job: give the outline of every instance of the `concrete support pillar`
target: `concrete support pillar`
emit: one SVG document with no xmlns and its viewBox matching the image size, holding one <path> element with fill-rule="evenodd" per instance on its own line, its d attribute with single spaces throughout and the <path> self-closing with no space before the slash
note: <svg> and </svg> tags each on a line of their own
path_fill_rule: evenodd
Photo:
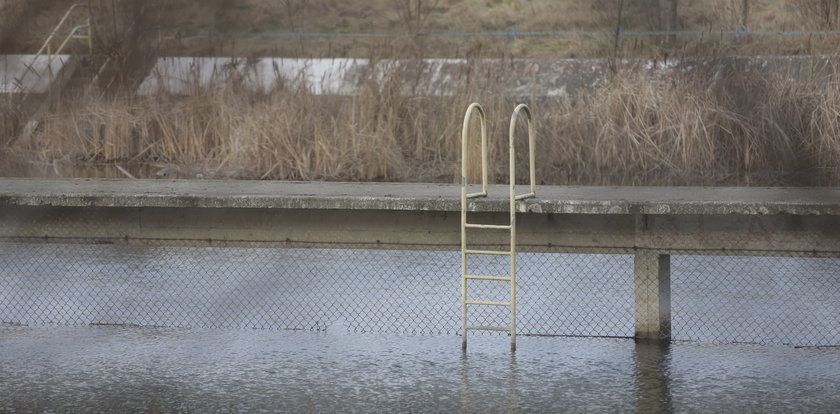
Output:
<svg viewBox="0 0 840 414">
<path fill-rule="evenodd" d="M 636 253 L 634 262 L 635 282 L 635 338 L 643 340 L 653 340 L 670 341 L 671 333 L 670 262 L 670 255 L 660 254 L 655 251 L 641 250 Z"/>
</svg>

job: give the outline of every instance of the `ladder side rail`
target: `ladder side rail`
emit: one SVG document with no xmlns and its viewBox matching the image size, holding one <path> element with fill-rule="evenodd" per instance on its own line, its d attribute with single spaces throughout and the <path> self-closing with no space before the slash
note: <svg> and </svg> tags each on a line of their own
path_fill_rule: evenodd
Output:
<svg viewBox="0 0 840 414">
<path fill-rule="evenodd" d="M 85 28 L 90 28 L 89 22 L 85 24 L 76 26 L 72 30 L 68 36 L 67 36 L 56 50 L 50 54 L 51 57 L 58 55 L 64 50 L 68 43 L 72 39 L 88 39 L 90 42 L 90 35 L 85 35 L 83 36 L 74 34 L 79 30 Z"/>
<path fill-rule="evenodd" d="M 511 326 L 510 332 L 511 340 L 511 352 L 515 351 L 516 347 L 516 201 L 536 196 L 535 187 L 535 136 L 532 116 L 529 107 L 524 104 L 519 104 L 515 108 L 511 116 L 509 132 L 509 197 L 510 219 L 510 264 Z M 530 192 L 522 195 L 516 195 L 515 189 L 516 181 L 516 171 L 515 136 L 516 122 L 520 113 L 525 113 L 528 123 L 529 145 L 529 168 Z"/>
<path fill-rule="evenodd" d="M 461 293 L 461 322 L 462 350 L 466 352 L 467 342 L 467 244 L 466 239 L 467 219 L 467 198 L 486 197 L 487 193 L 487 143 L 486 116 L 481 104 L 473 103 L 468 108 L 465 114 L 462 130 L 461 167 L 461 176 L 460 180 L 461 190 Z M 479 113 L 481 133 L 482 191 L 477 193 L 467 194 L 468 186 L 467 180 L 469 163 L 468 148 L 469 126 L 473 110 Z"/>
<path fill-rule="evenodd" d="M 516 120 L 520 107 L 516 107 L 511 117 L 509 133 L 509 203 L 510 225 L 510 269 L 509 273 L 510 281 L 510 325 L 511 351 L 514 352 L 516 348 L 516 220 L 515 167 L 516 163 L 515 158 L 515 132 Z"/>
<path fill-rule="evenodd" d="M 91 80 L 91 81 L 87 86 L 88 90 L 96 85 L 104 71 L 111 61 L 112 57 L 108 56 L 104 62 L 97 71 Z M 110 86 L 110 82 L 109 84 L 108 86 Z"/>
</svg>

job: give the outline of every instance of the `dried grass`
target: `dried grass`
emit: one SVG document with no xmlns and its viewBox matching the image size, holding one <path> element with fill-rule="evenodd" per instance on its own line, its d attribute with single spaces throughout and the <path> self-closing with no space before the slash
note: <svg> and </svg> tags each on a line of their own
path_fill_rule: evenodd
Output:
<svg viewBox="0 0 840 414">
<path fill-rule="evenodd" d="M 489 115 L 491 174 L 495 181 L 506 181 L 507 115 L 517 101 L 498 86 L 506 83 L 476 65 L 470 67 L 462 86 L 446 97 L 417 97 L 404 93 L 410 74 L 399 70 L 367 78 L 358 97 L 314 96 L 304 87 L 279 86 L 268 93 L 253 93 L 233 82 L 222 88 L 197 89 L 191 96 L 172 96 L 163 93 L 147 97 L 86 95 L 51 111 L 40 130 L 27 140 L 19 139 L 11 150 L 27 159 L 159 164 L 212 177 L 296 180 L 390 181 L 451 182 L 458 167 L 461 117 L 469 102 L 482 101 Z M 709 77 L 662 78 L 637 69 L 620 72 L 608 83 L 579 98 L 531 98 L 538 129 L 538 182 L 545 184 L 606 185 L 840 185 L 840 80 L 749 79 L 732 73 L 711 82 Z M 525 177 L 525 139 L 520 139 L 522 147 L 519 177 Z"/>
</svg>

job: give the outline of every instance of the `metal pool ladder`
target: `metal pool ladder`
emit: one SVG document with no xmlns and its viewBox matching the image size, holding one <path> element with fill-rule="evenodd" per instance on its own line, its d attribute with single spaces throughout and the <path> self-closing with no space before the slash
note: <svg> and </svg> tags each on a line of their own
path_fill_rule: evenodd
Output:
<svg viewBox="0 0 840 414">
<path fill-rule="evenodd" d="M 487 137 L 485 112 L 479 103 L 473 103 L 467 108 L 462 129 L 461 221 L 461 322 L 462 350 L 467 351 L 467 331 L 472 330 L 499 331 L 508 332 L 511 339 L 511 351 L 515 351 L 516 345 L 516 202 L 536 196 L 535 189 L 535 136 L 531 112 L 527 105 L 521 104 L 515 107 L 511 117 L 509 132 L 509 200 L 510 220 L 508 225 L 475 224 L 467 222 L 468 199 L 486 197 L 488 193 L 487 176 Z M 530 193 L 515 195 L 515 154 L 514 150 L 516 121 L 520 114 L 525 114 L 528 122 L 529 150 Z M 474 109 L 478 112 L 481 123 L 481 192 L 468 193 L 468 147 L 469 125 Z M 467 248 L 467 229 L 497 230 L 508 230 L 510 234 L 510 247 L 508 251 L 485 250 L 475 250 Z M 479 280 L 508 282 L 510 286 L 510 302 L 471 300 L 467 298 L 467 280 Z M 467 314 L 468 306 L 504 306 L 510 308 L 510 326 L 506 327 L 471 325 L 467 324 Z M 469 274 L 467 267 L 469 255 L 501 255 L 510 257 L 510 269 L 508 276 L 482 275 Z"/>
</svg>

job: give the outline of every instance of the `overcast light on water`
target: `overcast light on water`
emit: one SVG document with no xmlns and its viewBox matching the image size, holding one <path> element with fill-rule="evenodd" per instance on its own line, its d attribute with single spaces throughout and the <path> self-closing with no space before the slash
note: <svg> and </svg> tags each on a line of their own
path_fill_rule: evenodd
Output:
<svg viewBox="0 0 840 414">
<path fill-rule="evenodd" d="M 840 408 L 837 386 L 840 382 L 840 355 L 837 349 L 800 349 L 776 346 L 675 344 L 668 347 L 638 344 L 624 339 L 521 337 L 515 355 L 510 354 L 505 338 L 474 336 L 468 354 L 461 354 L 459 337 L 402 337 L 338 332 L 188 330 L 184 329 L 124 327 L 8 327 L 0 329 L 0 411 L 25 412 L 133 411 L 140 412 L 530 412 L 608 411 L 797 412 L 833 411 Z"/>
</svg>

